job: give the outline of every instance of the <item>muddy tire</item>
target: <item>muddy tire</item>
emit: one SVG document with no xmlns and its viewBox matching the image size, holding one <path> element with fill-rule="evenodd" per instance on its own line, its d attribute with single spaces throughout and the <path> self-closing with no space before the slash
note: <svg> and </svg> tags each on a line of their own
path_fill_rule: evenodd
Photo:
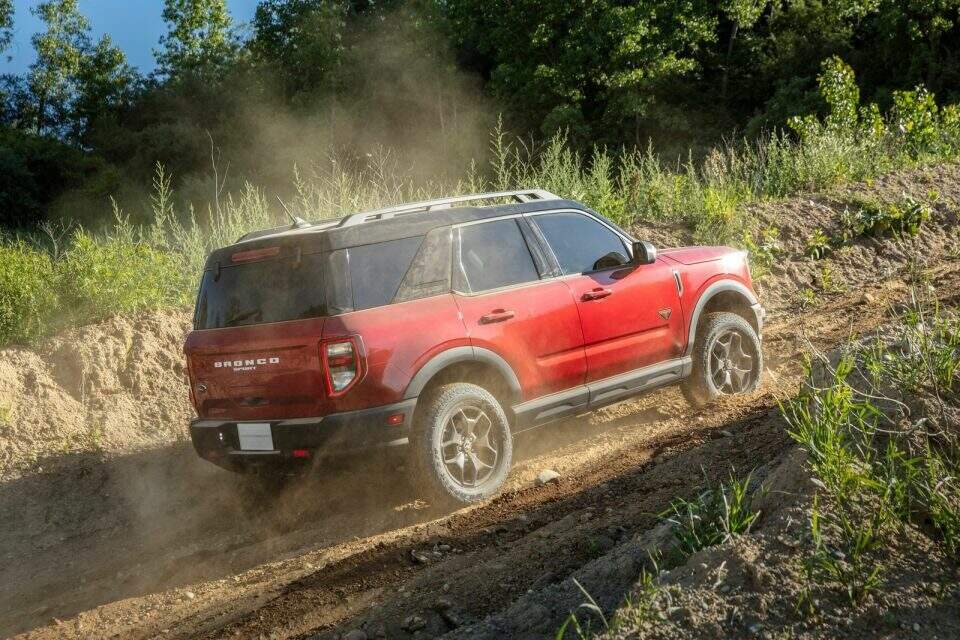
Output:
<svg viewBox="0 0 960 640">
<path fill-rule="evenodd" d="M 751 325 L 739 315 L 728 312 L 709 313 L 702 321 L 698 330 L 692 352 L 692 373 L 681 385 L 681 391 L 689 403 L 695 407 L 703 406 L 723 395 L 733 395 L 753 392 L 758 387 L 763 369 L 762 352 L 759 338 Z"/>
<path fill-rule="evenodd" d="M 460 506 L 484 500 L 494 495 L 505 481 L 512 462 L 512 438 L 508 420 L 501 405 L 490 392 L 476 385 L 467 383 L 455 383 L 439 387 L 421 400 L 424 404 L 418 408 L 412 443 L 414 481 L 421 493 L 433 501 L 446 506 Z"/>
</svg>

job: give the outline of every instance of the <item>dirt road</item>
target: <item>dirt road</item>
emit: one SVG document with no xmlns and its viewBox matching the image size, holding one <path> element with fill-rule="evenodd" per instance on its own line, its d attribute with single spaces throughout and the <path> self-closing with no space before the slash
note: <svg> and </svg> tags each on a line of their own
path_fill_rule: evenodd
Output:
<svg viewBox="0 0 960 640">
<path fill-rule="evenodd" d="M 493 637 L 520 619 L 547 630 L 565 615 L 526 595 L 559 584 L 577 571 L 602 571 L 605 577 L 594 596 L 603 601 L 617 600 L 634 580 L 643 560 L 637 538 L 655 528 L 658 513 L 677 495 L 691 495 L 703 481 L 760 468 L 780 455 L 788 441 L 777 411 L 777 401 L 795 392 L 804 373 L 803 358 L 811 345 L 825 350 L 888 320 L 891 308 L 908 300 L 914 274 L 878 259 L 873 269 L 838 269 L 838 290 L 807 304 L 786 296 L 776 302 L 765 333 L 766 379 L 757 394 L 692 412 L 672 388 L 583 418 L 572 419 L 519 438 L 516 465 L 505 492 L 491 503 L 445 515 L 416 499 L 393 460 L 331 465 L 273 497 L 236 491 L 236 478 L 198 460 L 187 445 L 125 457 L 77 460 L 72 472 L 31 476 L 0 487 L 0 511 L 21 519 L 0 529 L 4 561 L 0 576 L 0 633 L 35 638 L 333 637 L 359 627 L 370 637 Z M 958 303 L 960 265 L 954 256 L 955 216 L 935 233 L 947 239 L 925 253 L 924 272 L 935 296 Z M 560 473 L 560 482 L 535 487 L 536 474 L 547 467 Z"/>
</svg>

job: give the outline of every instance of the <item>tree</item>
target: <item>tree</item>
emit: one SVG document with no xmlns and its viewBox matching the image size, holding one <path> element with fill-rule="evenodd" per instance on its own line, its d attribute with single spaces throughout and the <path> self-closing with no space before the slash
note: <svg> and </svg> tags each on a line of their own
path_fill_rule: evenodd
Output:
<svg viewBox="0 0 960 640">
<path fill-rule="evenodd" d="M 46 0 L 30 10 L 41 19 L 46 26 L 46 31 L 33 35 L 32 42 L 38 59 L 30 66 L 28 74 L 28 86 L 35 100 L 32 118 L 37 133 L 45 133 L 49 127 L 56 131 L 67 121 L 70 103 L 74 89 L 74 81 L 80 68 L 82 52 L 89 47 L 88 22 L 79 12 L 76 0 Z"/>
<path fill-rule="evenodd" d="M 14 9 L 12 0 L 0 0 L 0 55 L 8 48 L 12 41 L 13 31 Z"/>
<path fill-rule="evenodd" d="M 732 24 L 727 46 L 726 63 L 724 67 L 721 91 L 721 95 L 725 97 L 727 93 L 729 75 L 735 41 L 738 33 L 742 29 L 747 29 L 754 26 L 765 9 L 769 4 L 771 0 L 723 0 L 720 5 L 721 9 Z"/>
<path fill-rule="evenodd" d="M 106 35 L 94 45 L 89 38 L 89 23 L 79 11 L 76 0 L 50 0 L 40 3 L 33 11 L 45 22 L 46 32 L 35 34 L 32 41 L 38 57 L 27 74 L 27 88 L 32 99 L 20 107 L 19 120 L 31 122 L 37 133 L 64 136 L 82 145 L 85 141 L 87 130 L 92 122 L 114 112 L 128 95 L 135 80 L 135 74 L 129 66 L 123 54 Z"/>
<path fill-rule="evenodd" d="M 330 89 L 335 72 L 342 62 L 345 47 L 343 42 L 349 6 L 341 0 L 263 0 L 257 6 L 253 22 L 254 36 L 250 46 L 258 62 L 277 74 L 284 94 L 289 99 L 299 93 Z"/>
<path fill-rule="evenodd" d="M 715 38 L 715 21 L 705 0 L 649 0 L 638 4 L 609 0 L 585 2 L 518 0 L 448 0 L 439 4 L 449 24 L 448 30 L 465 63 L 488 77 L 491 90 L 509 106 L 516 119 L 527 128 L 540 128 L 546 135 L 563 128 L 587 141 L 601 139 L 620 141 L 625 130 L 639 136 L 639 123 L 668 82 L 691 72 L 698 66 L 696 51 Z"/>
<path fill-rule="evenodd" d="M 131 101 L 134 88 L 138 80 L 137 73 L 128 65 L 125 54 L 114 45 L 109 36 L 104 35 L 96 45 L 83 52 L 76 76 L 76 93 L 71 110 L 71 137 L 83 146 L 90 146 L 89 134 L 92 128 L 100 121 L 115 118 Z"/>
<path fill-rule="evenodd" d="M 165 0 L 162 16 L 168 27 L 168 33 L 160 39 L 161 48 L 154 51 L 160 74 L 174 80 L 187 76 L 209 76 L 220 77 L 235 59 L 238 49 L 237 39 L 232 29 L 232 21 L 226 7 L 225 0 Z"/>
</svg>

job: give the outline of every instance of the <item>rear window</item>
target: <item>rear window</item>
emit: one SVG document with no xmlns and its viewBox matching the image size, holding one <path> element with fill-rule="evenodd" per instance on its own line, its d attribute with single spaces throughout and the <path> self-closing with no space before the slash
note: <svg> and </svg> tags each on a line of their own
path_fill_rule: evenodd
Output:
<svg viewBox="0 0 960 640">
<path fill-rule="evenodd" d="M 326 315 L 323 279 L 324 254 L 308 254 L 297 260 L 292 258 L 270 260 L 220 267 L 218 276 L 216 270 L 205 270 L 199 292 L 195 317 L 195 327 L 200 330 L 296 320 Z"/>
</svg>

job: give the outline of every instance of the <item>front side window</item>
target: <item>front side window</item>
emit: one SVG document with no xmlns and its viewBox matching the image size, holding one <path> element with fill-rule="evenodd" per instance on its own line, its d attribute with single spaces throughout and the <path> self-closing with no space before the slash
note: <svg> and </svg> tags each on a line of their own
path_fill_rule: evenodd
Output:
<svg viewBox="0 0 960 640">
<path fill-rule="evenodd" d="M 534 216 L 533 218 L 553 251 L 565 275 L 585 273 L 621 266 L 629 262 L 629 254 L 623 241 L 614 231 L 588 216 L 572 212 L 560 212 Z"/>
<path fill-rule="evenodd" d="M 460 228 L 460 242 L 459 263 L 457 267 L 457 289 L 467 292 L 479 292 L 538 280 L 539 276 L 530 251 L 515 218 L 470 225 Z"/>
</svg>

